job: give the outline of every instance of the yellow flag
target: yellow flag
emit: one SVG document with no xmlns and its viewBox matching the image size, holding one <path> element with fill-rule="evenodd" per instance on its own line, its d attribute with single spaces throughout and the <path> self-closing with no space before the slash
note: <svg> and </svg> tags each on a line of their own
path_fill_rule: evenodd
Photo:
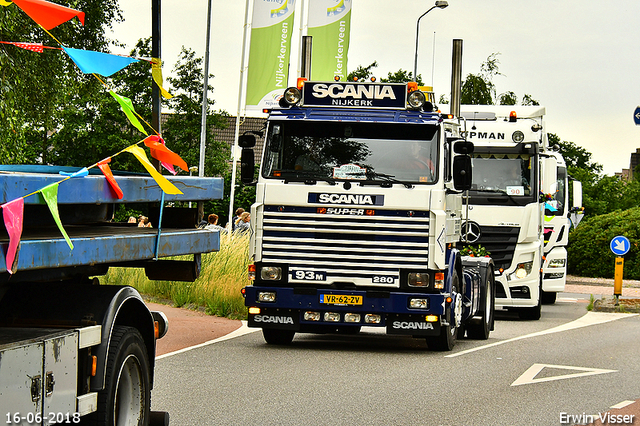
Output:
<svg viewBox="0 0 640 426">
<path fill-rule="evenodd" d="M 183 194 L 178 188 L 169 181 L 161 174 L 157 171 L 148 159 L 144 150 L 137 145 L 133 145 L 126 148 L 125 151 L 129 152 L 137 157 L 137 158 L 165 193 L 170 194 Z"/>
<path fill-rule="evenodd" d="M 0 5 L 3 6 L 8 6 L 12 4 L 12 2 L 10 1 L 0 0 Z"/>
<path fill-rule="evenodd" d="M 174 96 L 169 93 L 163 88 L 163 80 L 161 66 L 162 62 L 160 58 L 152 58 L 152 76 L 154 80 L 158 86 L 163 97 L 170 99 Z"/>
</svg>

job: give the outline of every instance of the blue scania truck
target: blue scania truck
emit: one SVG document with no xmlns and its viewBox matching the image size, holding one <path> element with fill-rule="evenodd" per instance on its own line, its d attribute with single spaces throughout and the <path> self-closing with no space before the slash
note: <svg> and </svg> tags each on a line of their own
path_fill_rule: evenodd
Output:
<svg viewBox="0 0 640 426">
<path fill-rule="evenodd" d="M 248 326 L 261 328 L 267 344 L 290 344 L 296 333 L 358 333 L 363 326 L 384 327 L 388 334 L 401 334 L 426 339 L 429 349 L 450 351 L 459 337 L 487 339 L 493 327 L 494 298 L 494 275 L 492 259 L 462 256 L 459 249 L 463 207 L 463 191 L 470 187 L 472 144 L 461 137 L 459 120 L 433 111 L 432 94 L 421 91 L 416 85 L 366 82 L 312 82 L 301 80 L 297 87 L 287 88 L 277 109 L 271 110 L 267 121 L 264 151 L 251 218 L 252 284 L 243 289 L 248 310 Z M 253 180 L 253 136 L 244 136 L 239 143 L 243 148 L 242 175 L 247 182 Z"/>
</svg>

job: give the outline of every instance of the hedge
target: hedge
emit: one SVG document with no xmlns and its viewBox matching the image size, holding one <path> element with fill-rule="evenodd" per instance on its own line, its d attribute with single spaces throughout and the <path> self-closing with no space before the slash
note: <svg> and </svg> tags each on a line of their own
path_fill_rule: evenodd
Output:
<svg viewBox="0 0 640 426">
<path fill-rule="evenodd" d="M 568 255 L 568 273 L 580 276 L 614 278 L 615 256 L 610 249 L 610 243 L 613 238 L 621 235 L 627 237 L 631 243 L 630 251 L 624 256 L 624 279 L 640 279 L 640 261 L 638 244 L 640 240 L 640 207 L 624 210 L 618 210 L 608 214 L 592 217 L 586 217 L 569 236 Z"/>
</svg>

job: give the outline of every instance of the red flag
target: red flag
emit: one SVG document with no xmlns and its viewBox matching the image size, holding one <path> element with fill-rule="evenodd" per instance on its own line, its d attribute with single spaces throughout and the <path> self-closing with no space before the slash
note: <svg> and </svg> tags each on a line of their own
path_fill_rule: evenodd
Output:
<svg viewBox="0 0 640 426">
<path fill-rule="evenodd" d="M 111 162 L 111 158 L 108 158 L 101 161 L 97 164 L 100 169 L 118 198 L 121 199 L 123 198 L 123 193 L 121 189 L 117 183 L 110 168 L 108 164 Z"/>
<path fill-rule="evenodd" d="M 188 167 L 185 161 L 177 154 L 168 149 L 163 143 L 164 141 L 160 137 L 156 135 L 148 136 L 144 141 L 145 145 L 150 148 L 151 156 L 159 161 L 168 163 L 174 165 L 176 165 L 185 171 L 188 171 Z"/>
<path fill-rule="evenodd" d="M 19 7 L 30 17 L 37 23 L 47 30 L 49 30 L 77 16 L 82 25 L 84 25 L 84 12 L 79 11 L 53 3 L 43 0 L 12 0 Z"/>
<path fill-rule="evenodd" d="M 18 198 L 18 199 L 11 201 L 0 206 L 2 208 L 5 227 L 9 235 L 10 240 L 6 258 L 6 268 L 9 273 L 12 274 L 16 272 L 14 263 L 17 264 L 17 249 L 20 241 L 23 228 L 24 198 Z"/>
</svg>

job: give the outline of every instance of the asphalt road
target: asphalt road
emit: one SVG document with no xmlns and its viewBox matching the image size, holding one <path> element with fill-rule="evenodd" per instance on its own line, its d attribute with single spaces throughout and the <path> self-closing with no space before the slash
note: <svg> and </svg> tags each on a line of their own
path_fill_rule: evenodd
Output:
<svg viewBox="0 0 640 426">
<path fill-rule="evenodd" d="M 595 415 L 623 402 L 640 399 L 640 316 L 586 312 L 586 294 L 563 294 L 555 305 L 544 306 L 541 321 L 522 321 L 508 314 L 501 314 L 489 341 L 462 340 L 448 353 L 428 351 L 423 340 L 386 335 L 373 328 L 365 328 L 359 336 L 321 335 L 297 335 L 291 347 L 266 346 L 260 332 L 245 333 L 244 327 L 234 332 L 237 337 L 163 355 L 157 359 L 155 384 L 151 409 L 169 411 L 172 425 L 378 425 L 558 425 L 569 416 Z"/>
</svg>

